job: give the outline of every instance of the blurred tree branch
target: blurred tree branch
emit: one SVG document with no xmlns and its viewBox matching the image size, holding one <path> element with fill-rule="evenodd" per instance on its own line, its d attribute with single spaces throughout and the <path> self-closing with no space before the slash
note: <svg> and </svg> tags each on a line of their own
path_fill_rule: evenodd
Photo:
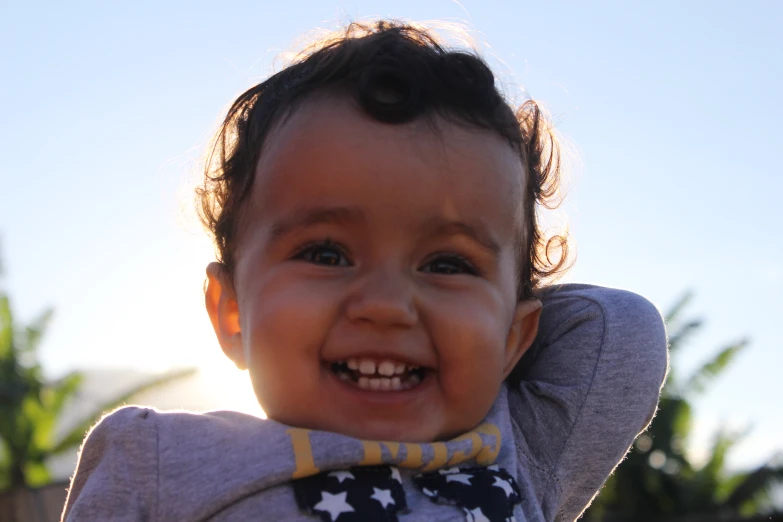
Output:
<svg viewBox="0 0 783 522">
<path fill-rule="evenodd" d="M 685 447 L 691 434 L 692 418 L 691 400 L 707 391 L 709 385 L 722 374 L 750 343 L 746 338 L 728 344 L 683 380 L 672 367 L 664 387 L 657 415 L 646 432 L 639 436 L 625 459 L 618 467 L 584 515 L 584 521 L 605 522 L 620 520 L 649 521 L 734 520 L 763 512 L 768 507 L 770 487 L 783 478 L 783 458 L 777 455 L 764 465 L 747 473 L 731 473 L 726 470 L 726 457 L 748 432 L 731 432 L 722 427 L 716 434 L 706 463 L 697 470 L 685 452 Z M 703 319 L 683 317 L 693 296 L 693 292 L 685 292 L 664 316 L 669 331 L 670 351 L 674 358 L 703 325 Z"/>
</svg>

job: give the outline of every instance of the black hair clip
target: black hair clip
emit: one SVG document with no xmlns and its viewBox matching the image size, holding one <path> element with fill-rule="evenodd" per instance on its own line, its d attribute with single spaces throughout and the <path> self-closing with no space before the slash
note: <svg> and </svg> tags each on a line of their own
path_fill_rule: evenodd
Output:
<svg viewBox="0 0 783 522">
<path fill-rule="evenodd" d="M 423 93 L 419 85 L 405 71 L 398 67 L 379 65 L 371 65 L 360 76 L 357 87 L 359 100 L 362 106 L 371 116 L 384 123 L 402 123 L 412 120 L 421 113 L 424 104 Z"/>
</svg>

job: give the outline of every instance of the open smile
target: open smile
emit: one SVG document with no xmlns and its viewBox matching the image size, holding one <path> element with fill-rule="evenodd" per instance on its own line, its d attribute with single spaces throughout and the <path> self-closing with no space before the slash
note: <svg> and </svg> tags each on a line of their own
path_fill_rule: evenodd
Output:
<svg viewBox="0 0 783 522">
<path fill-rule="evenodd" d="M 346 360 L 328 362 L 329 370 L 340 380 L 363 390 L 384 391 L 397 391 L 408 390 L 418 387 L 431 371 L 422 366 L 409 365 L 403 362 L 386 359 L 379 360 L 365 357 L 360 358 L 350 358 Z"/>
</svg>

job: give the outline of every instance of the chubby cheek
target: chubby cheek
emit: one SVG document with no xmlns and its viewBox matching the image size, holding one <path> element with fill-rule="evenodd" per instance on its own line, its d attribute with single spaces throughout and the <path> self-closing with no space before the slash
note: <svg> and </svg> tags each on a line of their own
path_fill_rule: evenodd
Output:
<svg viewBox="0 0 783 522">
<path fill-rule="evenodd" d="M 478 416 L 477 422 L 486 414 L 495 398 L 503 378 L 506 339 L 508 334 L 507 312 L 496 299 L 487 299 L 487 303 L 477 303 L 468 299 L 452 299 L 443 301 L 438 307 L 440 312 L 430 318 L 434 344 L 438 352 L 439 362 L 438 375 L 444 399 L 451 408 Z"/>
<path fill-rule="evenodd" d="M 320 356 L 323 342 L 336 314 L 334 302 L 326 290 L 318 291 L 318 285 L 292 284 L 273 279 L 267 285 L 260 285 L 240 301 L 240 318 L 245 354 L 255 390 L 262 407 L 272 416 L 274 410 L 296 408 L 297 404 L 307 403 L 301 399 L 319 386 L 321 365 Z"/>
</svg>

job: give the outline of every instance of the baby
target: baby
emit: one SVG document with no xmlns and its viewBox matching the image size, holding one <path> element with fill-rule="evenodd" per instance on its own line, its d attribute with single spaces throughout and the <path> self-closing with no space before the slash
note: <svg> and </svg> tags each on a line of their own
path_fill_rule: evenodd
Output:
<svg viewBox="0 0 783 522">
<path fill-rule="evenodd" d="M 546 205 L 559 184 L 559 148 L 550 126 L 532 100 L 513 111 L 496 88 L 492 73 L 475 54 L 444 49 L 425 28 L 394 22 L 350 25 L 342 37 L 329 41 L 237 98 L 220 128 L 199 195 L 203 219 L 214 236 L 219 260 L 207 267 L 206 307 L 223 352 L 240 368 L 249 370 L 255 393 L 269 421 L 227 411 L 200 414 L 125 407 L 102 419 L 85 440 L 63 515 L 64 520 L 276 520 L 347 522 L 371 520 L 570 521 L 578 517 L 654 414 L 667 367 L 666 337 L 660 315 L 648 301 L 628 292 L 578 285 L 542 288 L 543 280 L 562 269 L 563 255 L 550 262 L 553 248 L 566 246 L 562 238 L 546 240 L 537 219 L 537 206 Z"/>
</svg>

